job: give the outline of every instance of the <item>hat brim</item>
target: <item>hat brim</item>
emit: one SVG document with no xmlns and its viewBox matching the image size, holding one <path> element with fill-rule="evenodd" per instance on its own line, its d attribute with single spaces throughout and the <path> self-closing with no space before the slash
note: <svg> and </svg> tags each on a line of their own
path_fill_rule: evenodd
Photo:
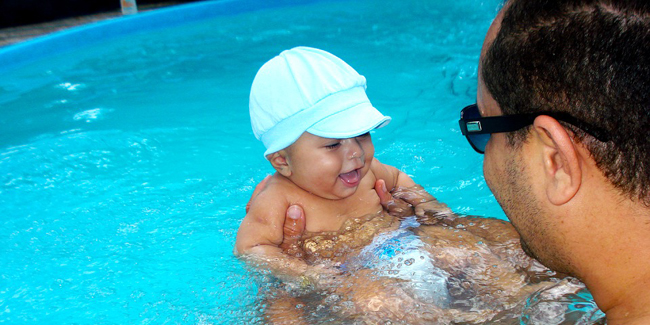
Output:
<svg viewBox="0 0 650 325">
<path fill-rule="evenodd" d="M 386 126 L 391 121 L 391 117 L 385 116 L 368 102 L 364 102 L 332 115 L 320 121 L 309 128 L 306 131 L 314 135 L 326 138 L 337 138 L 341 139 L 355 137 L 367 133 L 372 130 Z"/>
</svg>

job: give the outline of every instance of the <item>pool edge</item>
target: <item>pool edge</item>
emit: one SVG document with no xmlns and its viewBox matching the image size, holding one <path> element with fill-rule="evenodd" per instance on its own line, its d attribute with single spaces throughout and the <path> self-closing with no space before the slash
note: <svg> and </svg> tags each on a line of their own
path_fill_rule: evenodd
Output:
<svg viewBox="0 0 650 325">
<path fill-rule="evenodd" d="M 117 37 L 170 27 L 220 16 L 236 15 L 247 12 L 296 5 L 301 5 L 326 1 L 324 0 L 207 0 L 205 1 L 183 4 L 151 10 L 133 15 L 115 17 L 74 27 L 5 46 L 0 48 L 0 71 L 7 71 L 36 61 L 44 57 L 67 52 L 85 46 L 94 44 Z"/>
</svg>

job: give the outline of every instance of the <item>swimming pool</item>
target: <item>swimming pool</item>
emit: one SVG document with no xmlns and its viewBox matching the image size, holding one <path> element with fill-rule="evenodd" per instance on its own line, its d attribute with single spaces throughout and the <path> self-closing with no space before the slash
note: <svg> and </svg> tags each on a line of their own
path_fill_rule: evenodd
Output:
<svg viewBox="0 0 650 325">
<path fill-rule="evenodd" d="M 248 120 L 248 89 L 259 66 L 282 50 L 300 45 L 322 48 L 342 58 L 367 78 L 369 99 L 385 114 L 394 117 L 390 125 L 372 134 L 378 159 L 400 168 L 458 213 L 505 218 L 482 179 L 482 157 L 474 153 L 457 130 L 458 109 L 474 101 L 478 54 L 485 33 L 498 8 L 499 0 L 417 1 L 367 1 L 226 1 L 191 4 L 156 13 L 109 22 L 95 30 L 85 27 L 57 37 L 0 50 L 0 203 L 4 211 L 0 231 L 0 321 L 13 324 L 30 323 L 120 324 L 144 323 L 235 324 L 259 322 L 258 288 L 240 262 L 231 255 L 236 231 L 254 185 L 272 170 L 262 156 L 263 146 L 254 139 Z"/>
</svg>

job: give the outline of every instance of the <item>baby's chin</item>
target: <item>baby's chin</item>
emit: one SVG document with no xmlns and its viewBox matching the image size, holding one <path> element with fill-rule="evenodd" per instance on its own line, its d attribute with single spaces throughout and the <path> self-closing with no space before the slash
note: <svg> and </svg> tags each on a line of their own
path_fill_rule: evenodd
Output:
<svg viewBox="0 0 650 325">
<path fill-rule="evenodd" d="M 341 180 L 339 179 L 335 185 L 333 186 L 331 190 L 318 193 L 311 193 L 326 199 L 335 200 L 339 200 L 347 198 L 353 196 L 359 188 L 359 185 L 351 187 L 346 185 L 343 185 Z"/>
<path fill-rule="evenodd" d="M 339 200 L 347 198 L 355 194 L 359 186 L 355 187 L 344 187 L 340 185 L 338 186 L 334 186 L 337 188 L 333 190 L 325 193 L 317 194 L 315 194 L 323 198 L 333 200 Z"/>
</svg>

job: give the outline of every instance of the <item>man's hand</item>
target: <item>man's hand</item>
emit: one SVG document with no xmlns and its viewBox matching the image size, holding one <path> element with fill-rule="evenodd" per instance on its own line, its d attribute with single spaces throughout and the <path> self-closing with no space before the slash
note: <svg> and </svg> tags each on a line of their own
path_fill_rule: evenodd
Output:
<svg viewBox="0 0 650 325">
<path fill-rule="evenodd" d="M 389 214 L 399 218 L 402 218 L 414 215 L 414 211 L 412 206 L 408 203 L 400 199 L 395 199 L 387 189 L 384 180 L 380 179 L 375 182 L 375 190 L 380 199 L 381 204 L 389 213 Z"/>
<path fill-rule="evenodd" d="M 305 217 L 303 209 L 298 205 L 292 205 L 286 211 L 283 229 L 283 240 L 279 247 L 287 254 L 296 257 L 302 257 L 304 252 L 298 244 L 305 230 Z"/>
</svg>

